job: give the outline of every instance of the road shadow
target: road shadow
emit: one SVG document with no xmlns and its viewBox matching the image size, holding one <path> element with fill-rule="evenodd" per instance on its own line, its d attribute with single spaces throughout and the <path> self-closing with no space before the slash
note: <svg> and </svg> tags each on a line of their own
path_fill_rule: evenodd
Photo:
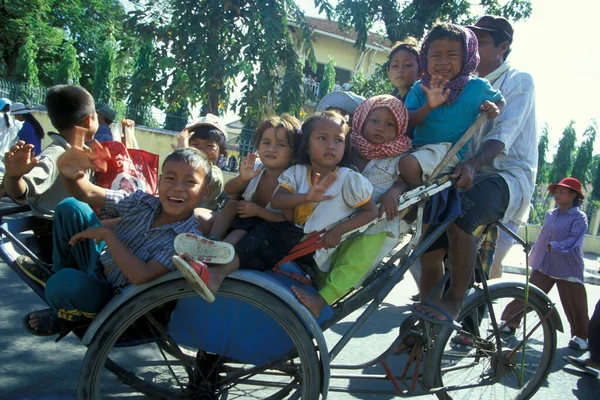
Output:
<svg viewBox="0 0 600 400">
<path fill-rule="evenodd" d="M 375 334 L 384 334 L 399 328 L 401 323 L 410 313 L 409 305 L 399 306 L 384 302 L 380 305 L 379 309 L 375 311 L 369 320 L 365 324 L 354 336 L 356 338 L 363 338 Z M 330 330 L 342 336 L 350 327 L 354 322 L 354 320 L 350 321 L 343 320 L 330 328 Z M 364 307 L 361 311 L 364 311 Z"/>
</svg>

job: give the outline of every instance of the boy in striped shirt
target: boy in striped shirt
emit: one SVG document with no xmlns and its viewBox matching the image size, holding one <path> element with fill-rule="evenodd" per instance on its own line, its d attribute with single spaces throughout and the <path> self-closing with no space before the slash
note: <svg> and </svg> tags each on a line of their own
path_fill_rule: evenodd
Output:
<svg viewBox="0 0 600 400">
<path fill-rule="evenodd" d="M 29 332 L 36 335 L 45 335 L 65 334 L 77 327 L 87 325 L 113 296 L 116 290 L 131 283 L 137 285 L 149 282 L 174 269 L 172 258 L 176 253 L 173 243 L 177 235 L 189 233 L 202 235 L 193 214 L 196 204 L 207 194 L 210 177 L 211 165 L 204 153 L 192 148 L 179 149 L 167 156 L 162 166 L 158 197 L 139 191 L 129 193 L 105 189 L 91 183 L 85 174 L 85 170 L 92 169 L 96 160 L 83 150 L 73 147 L 65 152 L 58 162 L 62 182 L 74 198 L 68 198 L 57 206 L 54 217 L 53 246 L 53 274 L 46 283 L 45 289 L 46 299 L 51 308 L 30 313 L 25 317 L 24 325 Z M 92 211 L 94 205 L 111 217 L 121 217 L 113 229 L 103 226 Z"/>
</svg>

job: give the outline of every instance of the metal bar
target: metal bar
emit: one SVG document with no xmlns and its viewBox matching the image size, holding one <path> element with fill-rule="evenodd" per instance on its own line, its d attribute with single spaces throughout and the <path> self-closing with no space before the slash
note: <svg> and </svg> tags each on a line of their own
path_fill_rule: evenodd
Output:
<svg viewBox="0 0 600 400">
<path fill-rule="evenodd" d="M 374 299 L 364 312 L 360 315 L 354 323 L 336 344 L 329 354 L 332 362 L 356 333 L 366 322 L 373 312 L 375 312 L 386 297 L 393 289 L 397 283 L 401 281 L 404 274 L 408 269 L 431 245 L 441 234 L 445 232 L 448 227 L 454 222 L 455 218 L 451 218 L 434 229 L 432 233 L 423 239 L 421 243 L 405 261 L 405 265 L 393 274 L 387 284 L 379 294 Z"/>
</svg>

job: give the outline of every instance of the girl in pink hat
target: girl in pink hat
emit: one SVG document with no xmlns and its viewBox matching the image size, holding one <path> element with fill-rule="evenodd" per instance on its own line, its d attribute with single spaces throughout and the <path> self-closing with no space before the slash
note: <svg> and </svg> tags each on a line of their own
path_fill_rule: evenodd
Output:
<svg viewBox="0 0 600 400">
<path fill-rule="evenodd" d="M 575 178 L 569 177 L 549 186 L 549 190 L 555 198 L 556 208 L 547 212 L 544 224 L 539 236 L 532 249 L 530 256 L 530 264 L 533 269 L 529 281 L 547 293 L 557 284 L 561 302 L 570 325 L 572 338 L 569 343 L 569 347 L 579 350 L 587 350 L 588 326 L 589 320 L 587 302 L 587 295 L 584 284 L 583 240 L 588 229 L 587 217 L 578 207 L 583 198 L 581 182 Z M 502 316 L 503 321 L 510 320 L 506 332 L 514 331 L 520 322 L 520 316 L 511 318 L 522 305 L 514 301 L 507 306 Z"/>
</svg>

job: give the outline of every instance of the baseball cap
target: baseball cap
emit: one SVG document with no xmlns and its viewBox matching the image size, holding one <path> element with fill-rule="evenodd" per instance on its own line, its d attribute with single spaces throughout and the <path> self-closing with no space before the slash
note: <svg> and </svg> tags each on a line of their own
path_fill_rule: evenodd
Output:
<svg viewBox="0 0 600 400">
<path fill-rule="evenodd" d="M 318 104 L 316 108 L 316 112 L 322 112 L 330 108 L 338 108 L 345 111 L 351 115 L 354 113 L 359 104 L 363 102 L 365 98 L 359 95 L 349 91 L 334 91 L 324 96 Z"/>
<path fill-rule="evenodd" d="M 11 114 L 15 115 L 19 115 L 26 114 L 30 113 L 30 110 L 22 103 L 16 102 L 18 103 L 12 103 L 10 106 L 10 110 Z"/>
<path fill-rule="evenodd" d="M 97 114 L 102 116 L 108 120 L 113 121 L 115 120 L 116 116 L 116 112 L 108 106 L 105 105 L 100 108 L 96 110 Z"/>
<path fill-rule="evenodd" d="M 489 32 L 499 32 L 503 34 L 508 42 L 512 44 L 513 36 L 513 30 L 512 26 L 508 20 L 504 17 L 484 16 L 477 21 L 474 25 L 466 26 L 472 30 L 477 30 Z"/>
<path fill-rule="evenodd" d="M 204 116 L 202 116 L 194 120 L 185 127 L 189 130 L 199 126 L 210 126 L 217 129 L 222 132 L 227 140 L 227 133 L 225 127 L 225 125 L 220 117 L 210 113 L 209 113 Z"/>
</svg>

